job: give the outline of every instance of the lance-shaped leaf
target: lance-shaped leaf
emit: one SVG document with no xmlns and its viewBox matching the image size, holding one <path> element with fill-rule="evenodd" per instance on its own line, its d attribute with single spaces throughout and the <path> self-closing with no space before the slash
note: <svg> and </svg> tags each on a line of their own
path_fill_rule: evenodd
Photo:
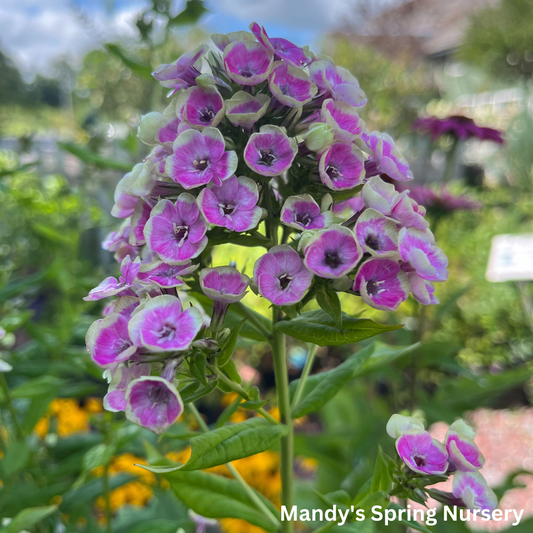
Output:
<svg viewBox="0 0 533 533">
<path fill-rule="evenodd" d="M 384 332 L 401 328 L 403 325 L 386 325 L 377 323 L 369 319 L 362 319 L 350 317 L 343 312 L 342 317 L 342 331 L 330 316 L 320 309 L 304 313 L 293 319 L 278 322 L 275 327 L 284 333 L 292 337 L 321 346 L 338 346 L 358 342 Z"/>
<path fill-rule="evenodd" d="M 270 521 L 256 506 L 249 495 L 238 481 L 217 475 L 199 471 L 195 472 L 176 471 L 171 473 L 164 474 L 176 496 L 188 507 L 202 516 L 215 519 L 226 518 L 238 518 L 269 531 L 274 531 L 278 529 L 278 525 Z M 278 511 L 270 501 L 263 497 L 259 492 L 257 495 L 275 516 L 279 516 Z"/>
<path fill-rule="evenodd" d="M 50 506 L 36 507 L 24 509 L 20 512 L 4 527 L 0 528 L 0 533 L 19 533 L 20 531 L 28 529 L 53 513 L 57 510 L 57 505 L 52 505 Z"/>
<path fill-rule="evenodd" d="M 171 466 L 150 466 L 144 468 L 156 473 L 166 473 L 178 470 L 200 470 L 209 468 L 263 452 L 272 446 L 278 439 L 289 431 L 289 427 L 279 424 L 273 424 L 262 418 L 252 418 L 241 423 L 222 427 L 202 434 L 191 439 L 191 456 L 185 465 Z"/>
<path fill-rule="evenodd" d="M 371 355 L 374 349 L 373 344 L 359 351 L 335 368 L 315 375 L 313 380 L 309 379 L 305 385 L 301 400 L 295 407 L 292 415 L 296 418 L 301 417 L 308 413 L 316 411 L 332 399 L 341 388 L 352 379 L 355 374 L 362 366 Z"/>
<path fill-rule="evenodd" d="M 335 325 L 342 330 L 342 313 L 341 304 L 337 292 L 330 288 L 323 286 L 317 291 L 316 298 L 318 304 L 325 313 L 334 320 Z"/>
<path fill-rule="evenodd" d="M 234 352 L 237 341 L 241 330 L 243 326 L 247 319 L 245 318 L 237 324 L 232 330 L 228 338 L 222 347 L 221 346 L 220 354 L 217 358 L 217 363 L 220 367 L 226 365 L 231 358 Z"/>
</svg>

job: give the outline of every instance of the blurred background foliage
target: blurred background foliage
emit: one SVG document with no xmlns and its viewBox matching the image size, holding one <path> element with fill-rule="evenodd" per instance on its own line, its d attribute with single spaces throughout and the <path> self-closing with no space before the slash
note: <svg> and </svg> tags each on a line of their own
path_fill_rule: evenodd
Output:
<svg viewBox="0 0 533 533">
<path fill-rule="evenodd" d="M 37 78 L 28 85 L 5 54 L 0 57 L 0 325 L 6 332 L 0 343 L 0 357 L 14 368 L 0 375 L 1 426 L 0 431 L 0 518 L 1 532 L 77 532 L 172 533 L 181 527 L 190 532 L 196 527 L 183 506 L 160 478 L 133 465 L 150 462 L 161 454 L 179 460 L 188 457 L 187 439 L 199 429 L 187 416 L 160 438 L 101 408 L 107 384 L 85 351 L 86 327 L 101 315 L 101 305 L 84 303 L 81 298 L 106 275 L 116 274 L 117 266 L 99 243 L 118 224 L 109 217 L 113 189 L 120 177 L 147 153 L 134 134 L 142 114 L 165 106 L 165 94 L 149 74 L 160 62 L 170 62 L 208 38 L 197 24 L 205 10 L 200 0 L 189 0 L 185 12 L 174 14 L 170 0 L 152 3 L 137 19 L 138 38 L 108 44 L 87 54 L 78 69 L 61 63 L 57 79 Z M 464 28 L 461 43 L 442 54 L 418 54 L 395 43 L 393 33 L 381 38 L 386 47 L 352 32 L 338 32 L 323 38 L 322 51 L 355 74 L 370 100 L 362 115 L 370 127 L 391 133 L 411 163 L 418 184 L 440 187 L 453 142 L 445 137 L 434 142 L 413 132 L 410 126 L 419 115 L 464 113 L 484 124 L 505 129 L 506 144 L 501 148 L 474 140 L 461 143 L 448 188 L 454 195 L 474 199 L 479 207 L 453 211 L 438 203 L 427 209 L 439 243 L 450 258 L 450 280 L 436 289 L 441 305 L 424 309 L 410 298 L 395 314 L 366 310 L 377 321 L 404 324 L 404 329 L 381 336 L 380 341 L 393 345 L 422 344 L 393 363 L 348 385 L 318 414 L 304 418 L 297 428 L 297 502 L 300 506 L 325 507 L 317 495 L 343 489 L 353 496 L 372 473 L 378 443 L 393 454 L 393 442 L 384 435 L 385 422 L 393 412 L 415 412 L 431 424 L 477 413 L 482 408 L 520 413 L 533 402 L 533 325 L 531 284 L 491 283 L 484 278 L 492 236 L 504 233 L 533 233 L 533 100 L 529 80 L 533 63 L 533 2 L 526 0 L 507 0 L 475 13 Z M 268 344 L 243 338 L 235 355 L 244 380 L 258 385 L 266 397 L 275 384 Z M 276 449 L 236 462 L 237 469 L 253 487 L 278 504 L 280 484 Z M 228 419 L 239 421 L 253 415 L 232 396 L 211 394 L 198 405 L 209 425 Z M 251 248 L 246 256 L 229 244 L 215 251 L 218 265 L 234 260 L 249 272 L 260 250 Z M 352 346 L 319 350 L 313 372 L 334 367 L 359 348 Z M 296 342 L 289 349 L 291 379 L 299 377 L 308 348 Z M 229 533 L 260 533 L 259 529 L 235 518 L 221 521 L 220 528 Z M 364 310 L 360 302 L 347 297 L 342 304 L 350 314 Z M 267 304 L 251 294 L 249 303 L 266 314 Z M 518 482 L 499 477 L 500 494 Z M 531 453 L 513 470 L 531 469 Z M 465 525 L 447 523 L 445 531 L 463 532 Z M 380 532 L 383 526 L 373 522 L 364 531 Z M 512 531 L 531 531 L 531 520 Z M 406 531 L 403 525 L 392 525 L 386 531 Z M 222 466 L 215 473 L 228 475 Z M 272 402 L 266 406 L 276 415 Z"/>
</svg>

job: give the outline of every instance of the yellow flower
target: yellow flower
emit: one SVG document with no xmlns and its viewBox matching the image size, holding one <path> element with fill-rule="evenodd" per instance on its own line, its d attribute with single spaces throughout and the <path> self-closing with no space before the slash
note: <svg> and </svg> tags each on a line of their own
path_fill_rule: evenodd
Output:
<svg viewBox="0 0 533 533">
<path fill-rule="evenodd" d="M 87 432 L 89 429 L 89 417 L 87 411 L 81 407 L 76 399 L 68 398 L 56 398 L 51 402 L 46 415 L 37 422 L 34 431 L 43 439 L 48 432 L 50 427 L 50 418 L 54 416 L 57 421 L 57 434 L 62 437 L 79 432 Z"/>
</svg>

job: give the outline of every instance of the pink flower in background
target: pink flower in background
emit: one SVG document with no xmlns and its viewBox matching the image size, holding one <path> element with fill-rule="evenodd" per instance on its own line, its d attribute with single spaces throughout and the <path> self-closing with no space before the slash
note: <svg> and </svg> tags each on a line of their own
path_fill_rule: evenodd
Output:
<svg viewBox="0 0 533 533">
<path fill-rule="evenodd" d="M 110 374 L 111 379 L 109 385 L 108 391 L 103 400 L 103 405 L 106 410 L 112 412 L 125 411 L 127 403 L 126 400 L 126 391 L 130 383 L 136 379 L 150 374 L 150 366 L 146 364 L 132 364 L 128 366 L 122 362 L 115 368 L 107 370 Z"/>
<path fill-rule="evenodd" d="M 362 252 L 357 243 L 354 233 L 346 227 L 338 225 L 332 225 L 327 229 L 321 230 L 314 235 L 305 246 L 304 253 L 304 263 L 308 269 L 317 275 L 324 278 L 339 278 L 351 271 L 362 257 Z"/>
<path fill-rule="evenodd" d="M 405 190 L 398 196 L 390 216 L 400 222 L 404 226 L 410 228 L 416 228 L 420 230 L 426 230 L 430 224 L 425 218 L 425 209 L 409 196 L 409 191 Z"/>
<path fill-rule="evenodd" d="M 269 86 L 270 90 L 276 99 L 283 104 L 289 107 L 300 107 L 310 102 L 317 92 L 317 88 L 315 84 L 311 82 L 309 77 L 302 69 L 283 63 L 275 63 L 269 79 Z"/>
<path fill-rule="evenodd" d="M 358 242 L 364 251 L 382 257 L 399 256 L 398 251 L 398 230 L 396 224 L 376 210 L 372 209 L 367 209 L 358 217 L 354 230 Z"/>
<path fill-rule="evenodd" d="M 427 431 L 413 429 L 405 433 L 398 438 L 396 442 L 396 448 L 399 455 L 403 462 L 412 470 L 420 474 L 441 475 L 447 471 L 448 465 L 448 455 L 443 445 L 432 437 Z"/>
<path fill-rule="evenodd" d="M 398 262 L 388 259 L 370 259 L 363 264 L 357 273 L 354 284 L 354 291 L 359 291 L 363 300 L 369 305 L 377 309 L 395 311 L 402 302 L 406 300 L 409 294 L 409 284 L 407 276 L 402 270 Z"/>
<path fill-rule="evenodd" d="M 461 499 L 467 508 L 472 509 L 487 510 L 492 511 L 497 508 L 498 501 L 494 492 L 487 484 L 483 476 L 478 472 L 456 472 L 453 477 L 452 491 L 454 496 Z"/>
<path fill-rule="evenodd" d="M 241 126 L 247 128 L 251 128 L 266 112 L 270 103 L 270 99 L 267 95 L 261 94 L 254 96 L 243 91 L 238 91 L 230 99 L 225 101 L 226 109 L 226 115 L 229 121 L 235 126 Z"/>
<path fill-rule="evenodd" d="M 145 283 L 152 283 L 163 288 L 170 288 L 177 287 L 184 284 L 182 277 L 192 273 L 198 268 L 198 265 L 192 265 L 190 260 L 182 264 L 174 265 L 170 265 L 160 261 L 141 265 L 138 275 L 138 280 Z"/>
<path fill-rule="evenodd" d="M 363 154 L 355 144 L 340 142 L 335 142 L 320 156 L 319 165 L 319 172 L 322 183 L 332 190 L 342 190 L 351 189 L 363 183 L 365 175 Z"/>
<path fill-rule="evenodd" d="M 244 159 L 249 168 L 254 171 L 263 176 L 278 176 L 290 168 L 298 150 L 296 139 L 288 137 L 284 129 L 276 126 L 267 125 L 261 127 L 259 133 L 253 133 L 250 138 L 246 146 L 244 153 Z"/>
<path fill-rule="evenodd" d="M 84 297 L 84 301 L 94 301 L 111 296 L 115 295 L 130 288 L 134 281 L 140 268 L 140 264 L 139 260 L 132 262 L 130 256 L 126 256 L 121 263 L 121 275 L 118 280 L 112 276 L 105 279 L 95 288 L 90 291 L 88 296 Z"/>
<path fill-rule="evenodd" d="M 322 103 L 321 116 L 321 121 L 334 127 L 335 138 L 342 141 L 351 142 L 357 137 L 366 131 L 366 124 L 359 116 L 356 110 L 349 104 L 331 99 L 327 99 Z"/>
<path fill-rule="evenodd" d="M 445 281 L 448 277 L 448 259 L 441 249 L 435 246 L 435 242 L 431 233 L 427 231 L 426 232 L 413 228 L 402 228 L 399 233 L 399 249 L 402 260 L 409 263 L 420 277 L 429 281 Z"/>
<path fill-rule="evenodd" d="M 137 349 L 130 338 L 128 331 L 128 319 L 119 313 L 114 313 L 103 319 L 93 323 L 87 333 L 86 338 L 87 348 L 96 364 L 102 367 L 109 367 L 121 362 L 126 361 L 136 353 Z"/>
<path fill-rule="evenodd" d="M 151 351 L 158 352 L 169 352 L 186 350 L 202 327 L 202 317 L 199 311 L 194 307 L 190 307 L 182 312 L 180 300 L 176 296 L 162 295 L 148 300 L 141 309 L 137 310 L 130 320 L 128 327 L 130 337 L 137 346 L 144 347 Z"/>
<path fill-rule="evenodd" d="M 380 178 L 376 176 L 368 179 L 362 189 L 361 194 L 363 200 L 366 207 L 374 209 L 386 216 L 390 216 L 394 207 L 398 203 L 399 194 L 393 185 L 384 181 Z"/>
<path fill-rule="evenodd" d="M 478 126 L 471 118 L 459 115 L 453 115 L 442 119 L 435 117 L 420 118 L 413 123 L 413 130 L 430 134 L 432 140 L 435 141 L 441 136 L 450 134 L 461 140 L 465 140 L 471 138 L 476 138 L 480 140 L 490 140 L 500 144 L 504 143 L 502 132 L 496 129 Z"/>
<path fill-rule="evenodd" d="M 233 151 L 225 151 L 225 143 L 222 135 L 217 128 L 205 127 L 202 132 L 191 130 L 185 131 L 178 136 L 173 145 L 173 154 L 167 158 L 166 167 L 166 172 L 175 182 L 180 184 L 186 189 L 192 189 L 212 182 L 218 186 L 233 174 L 237 167 L 237 154 Z"/>
<path fill-rule="evenodd" d="M 240 232 L 249 230 L 256 227 L 262 217 L 263 211 L 257 204 L 259 197 L 258 186 L 251 178 L 232 176 L 218 187 L 211 184 L 201 191 L 197 199 L 197 203 L 207 222 L 214 225 L 224 227 L 232 231 Z"/>
<path fill-rule="evenodd" d="M 245 41 L 234 41 L 224 48 L 224 66 L 228 75 L 233 81 L 246 86 L 251 86 L 259 84 L 267 79 L 272 69 L 273 61 L 273 56 L 272 52 L 259 43 L 247 40 Z"/>
<path fill-rule="evenodd" d="M 449 212 L 459 210 L 469 210 L 480 209 L 483 204 L 465 194 L 455 195 L 444 186 L 436 189 L 426 186 L 419 185 L 417 186 L 410 186 L 408 192 L 408 196 L 414 201 L 422 205 L 427 209 L 437 214 L 441 212 Z"/>
<path fill-rule="evenodd" d="M 418 302 L 424 305 L 434 305 L 439 303 L 438 298 L 434 294 L 435 288 L 433 283 L 422 278 L 414 271 L 406 271 L 409 282 L 411 293 Z"/>
<path fill-rule="evenodd" d="M 282 223 L 290 227 L 292 227 L 301 231 L 322 229 L 330 224 L 332 220 L 332 215 L 330 211 L 326 211 L 325 213 L 321 213 L 321 209 L 311 195 L 304 194 L 288 197 L 282 208 L 280 218 Z"/>
<path fill-rule="evenodd" d="M 178 198 L 175 204 L 168 200 L 162 200 L 153 208 L 150 218 L 145 226 L 144 233 L 146 241 L 151 250 L 155 251 L 165 263 L 176 264 L 185 262 L 192 258 L 196 257 L 205 249 L 208 240 L 206 236 L 207 225 L 201 216 L 195 198 L 187 193 L 182 193 Z"/>
<path fill-rule="evenodd" d="M 162 64 L 152 73 L 153 77 L 160 82 L 163 87 L 173 89 L 172 94 L 174 94 L 181 89 L 185 89 L 195 84 L 195 80 L 200 74 L 200 69 L 198 62 L 209 49 L 208 45 L 203 44 L 191 52 L 183 54 L 178 60 L 171 64 Z"/>
<path fill-rule="evenodd" d="M 380 174 L 384 174 L 397 181 L 408 181 L 413 179 L 413 175 L 406 160 L 396 147 L 392 138 L 387 134 L 374 131 L 370 134 L 363 133 L 361 138 L 373 155 L 373 162 L 376 168 L 375 172 L 368 172 L 369 176 Z"/>
<path fill-rule="evenodd" d="M 224 117 L 225 113 L 225 105 L 223 99 L 215 87 L 210 86 L 206 87 L 199 87 L 195 86 L 185 90 L 180 93 L 176 106 L 177 116 L 191 126 L 201 130 L 207 127 L 216 127 Z"/>
<path fill-rule="evenodd" d="M 254 281 L 258 287 L 259 293 L 275 305 L 291 305 L 300 301 L 310 286 L 314 275 L 307 269 L 298 253 L 288 245 L 279 245 L 271 248 L 268 253 L 259 258 L 254 265 Z"/>
<path fill-rule="evenodd" d="M 250 26 L 251 31 L 260 43 L 274 54 L 276 59 L 281 59 L 295 66 L 299 67 L 310 62 L 310 58 L 303 50 L 286 39 L 280 38 L 269 38 L 265 29 L 254 22 Z"/>
<path fill-rule="evenodd" d="M 163 377 L 155 376 L 143 376 L 129 383 L 126 395 L 127 404 L 126 409 L 126 418 L 136 424 L 146 428 L 159 435 L 165 432 L 177 419 L 183 413 L 183 403 L 177 390 L 173 383 Z"/>
<path fill-rule="evenodd" d="M 310 66 L 310 75 L 311 79 L 318 87 L 323 92 L 332 96 L 334 100 L 341 101 L 353 106 L 358 107 L 366 106 L 367 100 L 365 93 L 361 90 L 358 80 L 346 69 L 339 67 L 328 61 L 322 60 L 314 61 Z"/>
</svg>

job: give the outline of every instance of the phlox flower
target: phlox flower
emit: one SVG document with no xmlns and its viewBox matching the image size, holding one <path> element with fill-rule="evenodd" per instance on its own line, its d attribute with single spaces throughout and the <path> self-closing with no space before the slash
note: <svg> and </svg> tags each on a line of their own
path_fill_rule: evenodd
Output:
<svg viewBox="0 0 533 533">
<path fill-rule="evenodd" d="M 210 184 L 201 191 L 197 199 L 197 203 L 207 222 L 214 225 L 224 227 L 232 231 L 240 232 L 249 230 L 257 226 L 263 214 L 263 210 L 257 206 L 259 191 L 256 183 L 251 178 L 232 176 L 218 187 Z"/>
<path fill-rule="evenodd" d="M 307 268 L 318 276 L 325 278 L 340 278 L 352 270 L 362 257 L 362 252 L 352 231 L 343 226 L 334 224 L 328 228 L 318 231 L 307 243 L 304 249 L 304 262 Z"/>
<path fill-rule="evenodd" d="M 409 191 L 405 189 L 397 198 L 396 203 L 393 208 L 391 213 L 391 217 L 399 221 L 404 226 L 410 228 L 416 228 L 420 230 L 424 230 L 429 227 L 429 223 L 425 218 L 425 208 L 419 204 L 409 196 Z"/>
<path fill-rule="evenodd" d="M 261 127 L 259 133 L 252 133 L 244 151 L 244 158 L 247 165 L 250 169 L 263 176 L 278 176 L 290 168 L 298 150 L 297 143 L 294 138 L 289 138 L 284 129 L 276 126 L 266 125 Z"/>
<path fill-rule="evenodd" d="M 452 491 L 454 496 L 461 499 L 467 508 L 474 510 L 476 509 L 492 511 L 496 509 L 498 502 L 497 497 L 493 490 L 488 486 L 486 481 L 482 475 L 478 472 L 456 472 L 453 477 Z"/>
<path fill-rule="evenodd" d="M 138 274 L 138 280 L 145 283 L 151 283 L 163 288 L 173 288 L 184 284 L 182 277 L 194 272 L 198 267 L 198 265 L 192 265 L 190 260 L 182 264 L 173 265 L 167 264 L 161 261 L 157 261 L 142 265 Z"/>
<path fill-rule="evenodd" d="M 348 219 L 361 211 L 365 208 L 365 205 L 362 198 L 361 198 L 360 194 L 356 194 L 351 198 L 347 200 L 339 202 L 334 204 L 333 209 L 333 213 L 337 216 L 344 219 Z"/>
<path fill-rule="evenodd" d="M 225 151 L 225 143 L 222 135 L 217 128 L 205 127 L 202 132 L 194 130 L 187 130 L 180 134 L 173 143 L 173 154 L 167 158 L 165 170 L 170 177 L 186 189 L 192 189 L 212 182 L 219 186 L 222 181 L 230 177 L 236 170 L 238 161 L 235 151 Z"/>
<path fill-rule="evenodd" d="M 434 295 L 435 288 L 433 283 L 422 278 L 414 271 L 407 271 L 407 276 L 409 281 L 411 293 L 412 293 L 414 298 L 420 303 L 424 305 L 435 305 L 439 303 L 438 298 Z"/>
<path fill-rule="evenodd" d="M 274 304 L 279 306 L 295 304 L 301 300 L 310 286 L 314 275 L 307 269 L 298 253 L 288 245 L 279 245 L 271 248 L 268 253 L 259 258 L 254 265 L 254 281 L 258 288 L 260 294 Z"/>
<path fill-rule="evenodd" d="M 224 67 L 229 77 L 234 81 L 242 85 L 250 86 L 259 84 L 267 79 L 272 69 L 273 63 L 273 53 L 259 43 L 246 40 L 244 41 L 235 41 L 226 46 L 224 50 Z"/>
<path fill-rule="evenodd" d="M 373 175 L 380 174 L 384 174 L 397 181 L 407 181 L 412 180 L 414 176 L 410 170 L 407 162 L 399 150 L 397 149 L 393 140 L 388 134 L 374 131 L 370 134 L 362 134 L 361 138 L 373 155 L 373 159 L 377 170 Z"/>
<path fill-rule="evenodd" d="M 120 296 L 113 301 L 104 309 L 103 314 L 105 317 L 110 315 L 116 313 L 120 314 L 128 319 L 132 316 L 133 311 L 140 305 L 140 298 L 133 296 Z"/>
<path fill-rule="evenodd" d="M 402 270 L 398 262 L 390 259 L 376 259 L 367 260 L 359 270 L 355 279 L 354 287 L 354 291 L 359 291 L 363 300 L 369 305 L 377 309 L 395 311 L 402 302 L 406 300 L 409 294 L 409 284 L 407 276 Z"/>
<path fill-rule="evenodd" d="M 292 227 L 301 231 L 322 229 L 329 225 L 332 221 L 332 211 L 327 211 L 322 213 L 320 207 L 311 195 L 305 194 L 288 197 L 282 208 L 280 218 L 281 222 L 287 226 Z"/>
<path fill-rule="evenodd" d="M 226 115 L 229 121 L 235 126 L 241 126 L 245 128 L 251 128 L 266 112 L 270 103 L 270 99 L 267 95 L 261 94 L 254 96 L 243 91 L 238 91 L 230 99 L 225 101 L 226 109 Z"/>
<path fill-rule="evenodd" d="M 474 442 L 473 438 L 462 432 L 460 428 L 456 426 L 454 427 L 450 426 L 445 437 L 444 443 L 448 452 L 451 466 L 462 472 L 471 472 L 476 471 L 483 467 L 485 460 L 483 456 Z"/>
<path fill-rule="evenodd" d="M 275 63 L 269 79 L 269 86 L 270 90 L 276 99 L 283 104 L 289 107 L 301 107 L 310 102 L 317 92 L 316 84 L 312 83 L 308 75 L 300 68 L 281 62 Z"/>
<path fill-rule="evenodd" d="M 154 352 L 165 352 L 182 351 L 188 349 L 190 345 L 202 327 L 202 317 L 199 311 L 194 307 L 189 307 L 182 312 L 180 300 L 176 296 L 166 295 L 161 295 L 147 301 L 135 311 L 129 323 L 128 328 L 130 337 L 135 344 Z"/>
<path fill-rule="evenodd" d="M 369 178 L 363 187 L 361 193 L 363 201 L 366 207 L 374 209 L 386 216 L 390 216 L 394 207 L 398 201 L 399 195 L 393 184 L 387 183 L 377 176 Z"/>
<path fill-rule="evenodd" d="M 332 126 L 334 130 L 335 138 L 342 141 L 351 142 L 363 133 L 367 131 L 366 124 L 359 116 L 355 108 L 349 104 L 331 99 L 325 99 L 322 105 L 321 114 L 321 121 Z"/>
<path fill-rule="evenodd" d="M 144 229 L 144 235 L 149 248 L 157 253 L 164 262 L 171 264 L 177 264 L 185 262 L 192 258 L 197 257 L 206 247 L 208 240 L 206 236 L 207 225 L 200 214 L 195 198 L 187 193 L 182 193 L 177 199 L 175 204 L 168 200 L 160 200 L 153 209 Z"/>
<path fill-rule="evenodd" d="M 402 260 L 409 263 L 420 277 L 428 281 L 445 281 L 448 277 L 448 260 L 445 254 L 440 248 L 436 247 L 433 235 L 428 231 L 424 232 L 418 229 L 412 228 L 402 228 L 399 233 L 399 249 Z"/>
<path fill-rule="evenodd" d="M 134 380 L 150 374 L 150 366 L 146 364 L 138 364 L 134 363 L 129 365 L 122 363 L 115 368 L 105 371 L 110 373 L 111 379 L 107 394 L 104 396 L 103 403 L 104 408 L 108 411 L 115 412 L 126 410 L 126 391 L 130 383 Z"/>
<path fill-rule="evenodd" d="M 176 112 L 178 117 L 194 128 L 202 130 L 206 127 L 216 127 L 224 117 L 225 113 L 225 105 L 223 99 L 215 87 L 211 86 L 201 87 L 195 86 L 180 92 L 176 105 Z"/>
<path fill-rule="evenodd" d="M 115 295 L 130 288 L 132 285 L 136 277 L 140 267 L 140 262 L 137 258 L 133 263 L 129 255 L 123 259 L 121 266 L 121 274 L 118 280 L 114 277 L 109 277 L 105 279 L 95 288 L 90 291 L 88 296 L 84 297 L 84 301 L 94 301 L 111 296 Z"/>
<path fill-rule="evenodd" d="M 427 431 L 413 429 L 402 434 L 396 441 L 396 448 L 399 455 L 403 462 L 412 470 L 420 474 L 441 475 L 447 471 L 448 465 L 448 455 L 444 446 L 430 435 Z"/>
<path fill-rule="evenodd" d="M 243 41 L 247 41 L 256 42 L 253 34 L 249 32 L 245 31 L 238 31 L 236 32 L 230 32 L 226 34 L 215 34 L 211 35 L 211 39 L 217 48 L 223 52 L 228 45 L 234 42 Z"/>
<path fill-rule="evenodd" d="M 134 246 L 140 246 L 145 244 L 144 232 L 144 228 L 150 216 L 153 206 L 146 201 L 142 201 L 137 204 L 131 217 L 131 228 L 129 238 L 129 243 Z"/>
<path fill-rule="evenodd" d="M 393 438 L 397 439 L 402 435 L 414 429 L 423 431 L 425 428 L 423 422 L 419 419 L 414 417 L 406 416 L 398 414 L 393 414 L 387 423 L 386 430 L 388 435 Z"/>
<path fill-rule="evenodd" d="M 366 209 L 359 217 L 355 226 L 354 231 L 358 242 L 364 251 L 376 256 L 383 257 L 392 257 L 399 256 L 398 251 L 398 230 L 395 223 L 374 209 Z"/>
<path fill-rule="evenodd" d="M 362 152 L 355 144 L 343 142 L 334 142 L 328 149 L 324 151 L 320 157 L 319 164 L 319 172 L 322 183 L 332 190 L 342 190 L 351 189 L 363 183 L 365 175 L 364 162 L 364 157 Z"/>
<path fill-rule="evenodd" d="M 282 38 L 269 38 L 265 29 L 254 22 L 255 23 L 250 24 L 250 29 L 259 42 L 267 49 L 271 51 L 275 55 L 276 59 L 281 59 L 295 66 L 299 67 L 308 63 L 311 59 L 310 54 L 306 54 L 304 50 L 295 45 L 291 42 Z"/>
</svg>

